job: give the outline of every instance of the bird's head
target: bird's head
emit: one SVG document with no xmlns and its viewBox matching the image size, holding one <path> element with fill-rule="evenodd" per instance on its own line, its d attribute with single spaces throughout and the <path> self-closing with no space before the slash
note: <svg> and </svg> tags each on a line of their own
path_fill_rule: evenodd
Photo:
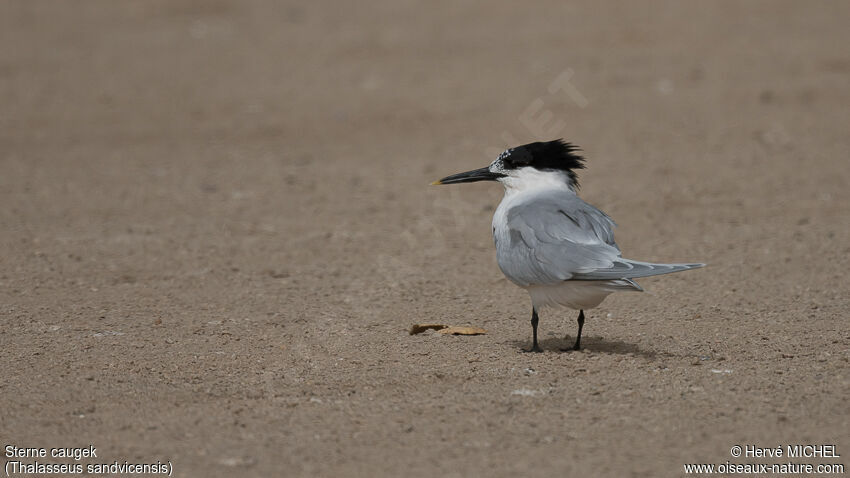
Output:
<svg viewBox="0 0 850 478">
<path fill-rule="evenodd" d="M 448 176 L 431 184 L 436 185 L 483 181 L 499 181 L 508 189 L 521 189 L 538 187 L 548 184 L 559 186 L 566 186 L 573 190 L 579 188 L 575 170 L 584 169 L 584 159 L 577 154 L 578 148 L 574 145 L 560 139 L 552 141 L 531 143 L 506 150 L 487 167 Z"/>
</svg>

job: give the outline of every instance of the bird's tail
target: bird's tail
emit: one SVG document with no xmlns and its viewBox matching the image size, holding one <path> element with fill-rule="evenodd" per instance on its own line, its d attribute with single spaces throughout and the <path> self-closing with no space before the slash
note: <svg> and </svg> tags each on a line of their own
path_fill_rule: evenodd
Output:
<svg viewBox="0 0 850 478">
<path fill-rule="evenodd" d="M 664 264 L 642 262 L 621 258 L 614 261 L 614 265 L 609 268 L 580 273 L 575 274 L 572 279 L 577 280 L 600 280 L 623 279 L 631 279 L 671 273 L 704 267 L 706 264 L 698 263 Z"/>
</svg>

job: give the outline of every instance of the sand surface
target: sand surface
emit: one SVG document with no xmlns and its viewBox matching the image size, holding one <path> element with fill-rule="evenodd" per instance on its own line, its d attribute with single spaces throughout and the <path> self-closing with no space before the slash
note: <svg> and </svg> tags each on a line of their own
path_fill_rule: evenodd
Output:
<svg viewBox="0 0 850 478">
<path fill-rule="evenodd" d="M 812 461 L 850 464 L 850 271 L 850 2 L 575 3 L 455 2 L 290 3 L 159 0 L 151 2 L 3 2 L 0 6 L 0 247 L 0 441 L 21 447 L 96 447 L 98 456 L 78 463 L 172 463 L 175 476 L 417 476 L 682 476 L 684 463 L 765 462 L 729 456 L 731 445 L 835 444 L 843 458 Z M 579 144 L 589 159 L 580 194 L 618 221 L 617 240 L 626 257 L 643 260 L 707 262 L 705 269 L 639 281 L 648 292 L 615 295 L 588 313 L 582 352 L 561 352 L 576 333 L 574 310 L 543 310 L 541 316 L 542 354 L 523 354 L 531 339 L 529 298 L 498 271 L 490 231 L 491 215 L 503 192 L 497 184 L 430 187 L 434 178 L 487 165 L 506 146 L 561 137 Z M 407 335 L 413 322 L 485 327 L 479 336 Z"/>
</svg>

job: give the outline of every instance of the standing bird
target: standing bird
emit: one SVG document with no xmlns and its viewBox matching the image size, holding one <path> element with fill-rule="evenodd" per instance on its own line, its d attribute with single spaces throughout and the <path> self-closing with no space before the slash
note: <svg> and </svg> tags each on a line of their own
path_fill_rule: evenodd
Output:
<svg viewBox="0 0 850 478">
<path fill-rule="evenodd" d="M 609 294 L 618 291 L 644 291 L 633 279 L 703 267 L 700 263 L 678 264 L 659 264 L 635 261 L 623 258 L 613 236 L 614 221 L 603 212 L 579 198 L 576 192 L 579 187 L 575 170 L 584 168 L 584 159 L 578 155 L 576 146 L 562 140 L 535 142 L 506 150 L 487 167 L 449 176 L 437 181 L 433 185 L 483 181 L 500 181 L 505 189 L 505 194 L 494 214 L 492 226 L 499 267 L 508 279 L 529 292 L 532 303 L 533 344 L 529 352 L 542 352 L 537 340 L 538 311 L 541 306 L 562 306 L 579 310 L 577 335 L 573 350 L 579 350 L 585 310 L 598 306 Z"/>
</svg>

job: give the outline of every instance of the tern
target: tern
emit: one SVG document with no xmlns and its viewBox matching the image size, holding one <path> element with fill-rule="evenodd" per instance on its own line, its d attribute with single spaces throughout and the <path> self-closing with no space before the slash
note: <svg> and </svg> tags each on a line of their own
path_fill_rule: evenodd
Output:
<svg viewBox="0 0 850 478">
<path fill-rule="evenodd" d="M 436 181 L 432 185 L 465 183 L 481 181 L 498 181 L 504 186 L 505 194 L 494 214 L 492 228 L 499 268 L 510 281 L 529 292 L 532 303 L 532 348 L 527 352 L 542 352 L 537 339 L 538 310 L 544 306 L 578 309 L 578 330 L 573 350 L 580 350 L 582 329 L 585 321 L 584 310 L 598 306 L 609 294 L 619 291 L 644 291 L 633 279 L 704 267 L 702 263 L 659 264 L 624 259 L 614 239 L 613 229 L 616 225 L 608 215 L 581 199 L 577 194 L 579 187 L 576 170 L 585 169 L 585 162 L 576 145 L 560 140 L 532 143 L 508 149 L 487 167 L 452 175 Z"/>
</svg>

